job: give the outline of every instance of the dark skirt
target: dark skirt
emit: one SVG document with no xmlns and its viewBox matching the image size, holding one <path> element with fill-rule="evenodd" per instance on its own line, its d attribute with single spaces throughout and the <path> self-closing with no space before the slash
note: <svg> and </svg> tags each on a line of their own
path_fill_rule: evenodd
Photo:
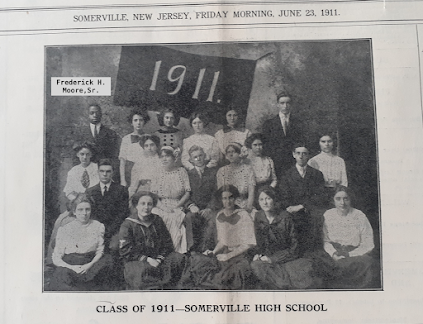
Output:
<svg viewBox="0 0 423 324">
<path fill-rule="evenodd" d="M 79 274 L 70 269 L 63 267 L 57 267 L 54 272 L 48 287 L 48 290 L 59 291 L 76 291 L 99 290 L 104 290 L 103 285 L 106 280 L 113 263 L 112 258 L 109 254 L 104 254 L 85 274 Z M 88 252 L 90 253 L 81 254 L 73 253 L 64 255 L 62 260 L 70 265 L 83 265 L 88 263 L 95 257 L 95 252 Z"/>
<path fill-rule="evenodd" d="M 124 267 L 124 276 L 129 290 L 143 290 L 166 289 L 171 289 L 176 285 L 180 278 L 184 267 L 185 260 L 185 256 L 176 252 L 171 252 L 158 267 L 151 266 L 146 260 L 142 261 L 131 261 L 126 263 Z"/>
<path fill-rule="evenodd" d="M 248 260 L 244 254 L 240 255 L 229 260 L 221 262 L 214 256 L 208 256 L 198 253 L 193 253 L 187 263 L 179 285 L 179 289 L 204 289 L 227 290 L 239 290 L 252 288 L 254 284 L 250 265 Z"/>
<path fill-rule="evenodd" d="M 376 278 L 375 275 L 375 263 L 373 258 L 368 254 L 361 256 L 351 257 L 347 257 L 336 261 L 331 258 L 324 250 L 313 252 L 313 266 L 316 272 L 325 280 L 327 288 L 342 289 L 351 289 L 374 288 Z"/>
<path fill-rule="evenodd" d="M 321 279 L 315 277 L 313 274 L 312 260 L 302 258 L 284 263 L 267 263 L 260 261 L 252 261 L 251 266 L 252 270 L 255 275 L 260 281 L 260 283 L 257 288 L 266 289 L 296 289 L 319 288 L 321 285 Z"/>
</svg>

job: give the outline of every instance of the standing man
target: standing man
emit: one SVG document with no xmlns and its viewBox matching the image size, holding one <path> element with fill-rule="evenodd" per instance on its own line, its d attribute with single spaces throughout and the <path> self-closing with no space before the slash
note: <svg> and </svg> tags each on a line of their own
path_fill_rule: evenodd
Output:
<svg viewBox="0 0 423 324">
<path fill-rule="evenodd" d="M 281 196 L 282 207 L 291 215 L 298 233 L 299 249 L 301 254 L 308 250 L 313 250 L 322 246 L 322 234 L 323 214 L 328 206 L 328 199 L 326 195 L 324 178 L 322 172 L 311 167 L 307 163 L 309 159 L 309 152 L 304 144 L 294 144 L 292 155 L 297 163 L 286 172 L 279 183 L 279 188 Z"/>
<path fill-rule="evenodd" d="M 97 163 L 100 159 L 110 159 L 114 169 L 117 169 L 119 165 L 118 157 L 120 144 L 120 139 L 116 132 L 103 125 L 101 122 L 102 118 L 102 111 L 100 106 L 96 104 L 93 104 L 88 107 L 89 119 L 89 127 L 83 127 L 79 133 L 77 139 L 80 143 L 85 142 L 89 142 L 93 143 L 95 153 L 93 157 L 93 162 Z M 117 181 L 119 176 L 118 171 L 114 175 L 114 180 Z"/>
<path fill-rule="evenodd" d="M 263 125 L 262 132 L 265 138 L 265 155 L 269 156 L 274 162 L 277 178 L 280 179 L 284 174 L 293 164 L 291 149 L 294 144 L 295 143 L 303 140 L 303 133 L 301 120 L 297 118 L 293 112 L 292 100 L 290 94 L 284 91 L 277 95 L 277 105 L 279 112 L 279 114 L 268 120 Z"/>
</svg>

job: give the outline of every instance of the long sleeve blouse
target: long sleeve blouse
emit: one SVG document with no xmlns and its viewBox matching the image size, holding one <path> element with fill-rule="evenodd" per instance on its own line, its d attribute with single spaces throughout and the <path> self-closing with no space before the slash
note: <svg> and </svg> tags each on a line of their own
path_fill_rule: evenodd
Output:
<svg viewBox="0 0 423 324">
<path fill-rule="evenodd" d="M 86 190 L 82 183 L 82 176 L 86 169 L 89 179 L 88 187 L 91 187 L 99 183 L 98 168 L 97 164 L 92 162 L 85 168 L 80 164 L 75 166 L 68 172 L 66 184 L 63 190 L 67 197 L 73 192 L 80 193 L 84 193 Z"/>
<path fill-rule="evenodd" d="M 337 250 L 334 245 L 338 244 L 342 246 L 350 246 L 351 248 L 349 255 L 351 257 L 363 255 L 373 250 L 374 246 L 373 230 L 365 214 L 359 210 L 352 208 L 346 216 L 339 215 L 336 208 L 334 208 L 325 212 L 324 217 L 324 224 L 323 228 L 324 240 L 324 249 L 331 257 Z"/>
<path fill-rule="evenodd" d="M 256 254 L 264 255 L 270 258 L 273 263 L 284 263 L 298 258 L 298 243 L 297 236 L 292 219 L 288 214 L 284 213 L 275 216 L 274 220 L 270 223 L 265 214 L 261 209 L 255 216 L 254 223 L 256 239 L 257 241 Z"/>
</svg>

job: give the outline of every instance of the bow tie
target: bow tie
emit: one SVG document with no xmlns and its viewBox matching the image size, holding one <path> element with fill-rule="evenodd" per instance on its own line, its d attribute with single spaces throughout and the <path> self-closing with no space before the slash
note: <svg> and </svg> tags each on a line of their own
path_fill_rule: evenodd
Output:
<svg viewBox="0 0 423 324">
<path fill-rule="evenodd" d="M 136 135 L 131 135 L 131 143 L 136 143 L 140 141 L 141 137 L 142 136 Z"/>
<path fill-rule="evenodd" d="M 234 214 L 236 215 L 232 214 L 231 216 L 227 216 L 223 214 L 225 213 L 220 213 L 217 218 L 218 221 L 222 223 L 226 222 L 232 225 L 235 225 L 240 219 L 240 217 L 238 213 Z"/>
<path fill-rule="evenodd" d="M 241 132 L 244 132 L 245 131 L 245 127 L 241 126 L 236 127 L 232 128 L 226 125 L 223 128 L 223 132 L 226 133 L 230 132 L 234 130 Z"/>
</svg>

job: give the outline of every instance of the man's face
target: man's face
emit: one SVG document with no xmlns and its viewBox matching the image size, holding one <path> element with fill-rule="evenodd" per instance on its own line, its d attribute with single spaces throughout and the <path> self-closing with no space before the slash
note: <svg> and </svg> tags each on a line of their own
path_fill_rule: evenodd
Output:
<svg viewBox="0 0 423 324">
<path fill-rule="evenodd" d="M 291 98 L 289 97 L 280 97 L 278 100 L 277 105 L 280 113 L 285 114 L 285 115 L 290 113 L 292 109 L 291 102 Z"/>
<path fill-rule="evenodd" d="M 309 158 L 309 153 L 307 148 L 303 147 L 297 147 L 293 153 L 293 157 L 295 158 L 297 164 L 302 167 L 306 166 L 307 163 Z"/>
<path fill-rule="evenodd" d="M 205 164 L 205 155 L 203 151 L 199 150 L 195 151 L 193 151 L 190 156 L 190 162 L 194 165 L 198 167 L 203 167 Z"/>
<path fill-rule="evenodd" d="M 104 184 L 108 184 L 112 179 L 113 174 L 113 170 L 112 166 L 108 165 L 101 165 L 99 168 L 98 172 L 99 174 L 100 182 Z"/>
<path fill-rule="evenodd" d="M 102 112 L 100 108 L 96 106 L 90 106 L 89 109 L 89 120 L 91 124 L 97 124 L 101 122 L 102 114 Z"/>
</svg>

